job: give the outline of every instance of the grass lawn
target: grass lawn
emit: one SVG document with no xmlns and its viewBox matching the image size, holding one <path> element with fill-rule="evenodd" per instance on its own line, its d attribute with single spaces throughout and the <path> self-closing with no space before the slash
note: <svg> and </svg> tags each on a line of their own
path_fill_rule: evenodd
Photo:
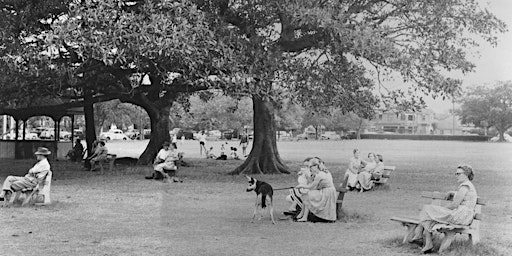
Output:
<svg viewBox="0 0 512 256">
<path fill-rule="evenodd" d="M 512 255 L 512 144 L 435 141 L 362 140 L 329 142 L 311 141 L 278 143 L 280 153 L 292 170 L 296 170 L 302 159 L 308 156 L 320 156 L 325 160 L 335 179 L 339 183 L 353 148 L 358 148 L 365 154 L 371 151 L 383 154 L 386 164 L 398 167 L 386 187 L 364 193 L 348 192 L 343 205 L 348 217 L 334 224 L 297 223 L 289 221 L 279 221 L 272 226 L 268 213 L 261 222 L 250 223 L 255 197 L 254 192 L 245 193 L 246 177 L 224 175 L 242 162 L 199 159 L 198 146 L 194 141 L 179 146 L 192 166 L 179 170 L 185 183 L 164 183 L 142 179 L 149 167 L 116 167 L 115 172 L 103 175 L 81 171 L 78 165 L 61 161 L 51 162 L 54 175 L 52 186 L 52 206 L 21 208 L 0 208 L 0 255 L 399 255 L 419 255 L 420 246 L 414 245 L 400 245 L 403 226 L 388 219 L 393 216 L 415 216 L 423 204 L 430 202 L 420 197 L 421 191 L 445 191 L 456 189 L 455 168 L 458 163 L 470 163 L 476 171 L 474 183 L 480 196 L 489 201 L 483 208 L 482 241 L 477 247 L 467 246 L 466 237 L 458 236 L 457 242 L 443 255 Z M 146 142 L 108 142 L 109 150 L 119 156 L 135 156 L 143 150 Z M 9 174 L 23 175 L 34 162 L 15 160 L 0 160 L 0 177 L 2 181 Z M 256 177 L 271 183 L 275 188 L 296 185 L 296 175 L 266 175 Z M 289 206 L 285 199 L 287 191 L 275 191 L 274 207 L 276 216 Z M 211 142 L 216 146 L 221 142 Z"/>
</svg>

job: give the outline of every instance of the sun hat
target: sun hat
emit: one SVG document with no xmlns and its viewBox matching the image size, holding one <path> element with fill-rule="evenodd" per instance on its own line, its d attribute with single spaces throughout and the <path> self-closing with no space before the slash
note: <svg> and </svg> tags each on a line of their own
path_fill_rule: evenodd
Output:
<svg viewBox="0 0 512 256">
<path fill-rule="evenodd" d="M 48 148 L 42 147 L 38 147 L 37 151 L 33 154 L 38 155 L 50 155 L 51 153 L 52 152 L 47 149 Z"/>
</svg>

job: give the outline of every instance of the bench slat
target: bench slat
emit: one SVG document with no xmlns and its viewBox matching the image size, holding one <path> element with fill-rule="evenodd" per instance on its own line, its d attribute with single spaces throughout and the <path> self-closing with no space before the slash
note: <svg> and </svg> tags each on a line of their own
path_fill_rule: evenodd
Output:
<svg viewBox="0 0 512 256">
<path fill-rule="evenodd" d="M 418 224 L 419 224 L 419 219 L 404 217 L 397 217 L 395 216 L 391 218 L 391 220 L 403 223 Z"/>
<path fill-rule="evenodd" d="M 446 193 L 439 192 L 435 191 L 436 192 L 423 191 L 421 195 L 422 197 L 426 198 L 443 200 L 448 201 L 453 201 L 451 200 L 447 200 L 445 199 Z M 477 204 L 480 205 L 484 205 L 486 204 L 484 199 L 483 199 L 479 197 L 477 199 Z"/>
</svg>

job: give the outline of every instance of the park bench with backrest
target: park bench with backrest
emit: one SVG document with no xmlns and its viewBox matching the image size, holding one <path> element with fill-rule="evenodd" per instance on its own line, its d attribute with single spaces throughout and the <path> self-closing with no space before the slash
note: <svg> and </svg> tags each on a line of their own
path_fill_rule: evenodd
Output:
<svg viewBox="0 0 512 256">
<path fill-rule="evenodd" d="M 395 166 L 385 166 L 383 172 L 382 177 L 378 180 L 374 180 L 374 184 L 377 185 L 383 185 L 387 183 L 392 173 L 395 169 Z"/>
<path fill-rule="evenodd" d="M 475 214 L 472 222 L 469 226 L 446 224 L 441 223 L 434 225 L 433 230 L 444 234 L 444 237 L 438 252 L 446 250 L 450 245 L 454 239 L 456 234 L 467 234 L 472 242 L 472 244 L 477 244 L 480 240 L 480 223 L 482 219 L 481 207 L 486 204 L 482 198 L 478 198 L 476 207 L 475 208 Z M 414 235 L 414 231 L 417 225 L 419 225 L 419 219 L 406 217 L 392 217 L 391 220 L 399 222 L 407 228 L 403 239 L 403 243 L 410 241 Z M 445 199 L 448 198 L 447 193 L 435 192 L 422 192 L 422 197 L 431 199 L 433 205 L 441 205 L 442 202 L 450 201 L 454 198 Z"/>
<path fill-rule="evenodd" d="M 5 202 L 4 202 L 6 206 L 13 204 L 20 199 L 23 194 L 24 198 L 22 205 L 23 206 L 34 204 L 39 205 L 47 205 L 51 203 L 50 194 L 51 183 L 52 177 L 52 171 L 48 171 L 48 172 L 45 176 L 35 187 L 31 188 L 18 189 L 14 187 L 11 187 L 13 194 L 12 198 L 6 198 Z"/>
<path fill-rule="evenodd" d="M 109 173 L 112 173 L 113 169 L 114 169 L 115 161 L 117 157 L 117 155 L 115 154 L 107 154 L 107 155 L 106 159 L 99 161 L 98 164 L 100 166 L 101 174 L 103 174 L 105 170 L 105 169 L 103 166 L 103 164 L 105 164 L 107 165 L 109 169 Z"/>
</svg>

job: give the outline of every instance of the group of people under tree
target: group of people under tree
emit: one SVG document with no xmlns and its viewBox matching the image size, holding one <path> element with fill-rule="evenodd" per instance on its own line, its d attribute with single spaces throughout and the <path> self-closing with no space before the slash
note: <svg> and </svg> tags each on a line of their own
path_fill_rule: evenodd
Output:
<svg viewBox="0 0 512 256">
<path fill-rule="evenodd" d="M 374 181 L 381 180 L 384 168 L 383 156 L 379 154 L 369 153 L 368 155 L 368 159 L 364 160 L 360 158 L 360 153 L 359 149 L 353 149 L 353 155 L 350 160 L 348 168 L 344 176 L 344 179 L 347 179 L 347 186 L 346 188 L 350 190 L 357 189 L 361 192 L 367 191 L 372 189 L 375 185 Z"/>
</svg>

